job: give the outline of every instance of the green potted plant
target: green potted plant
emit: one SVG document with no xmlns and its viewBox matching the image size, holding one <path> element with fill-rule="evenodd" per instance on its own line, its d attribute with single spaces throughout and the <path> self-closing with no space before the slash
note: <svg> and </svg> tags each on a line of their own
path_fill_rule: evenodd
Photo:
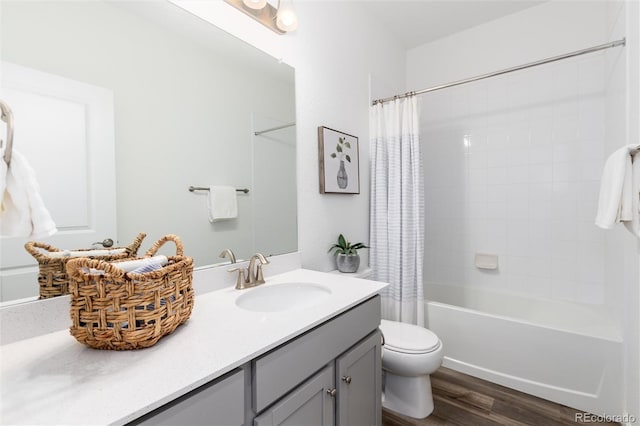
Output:
<svg viewBox="0 0 640 426">
<path fill-rule="evenodd" d="M 360 242 L 356 243 L 349 243 L 341 233 L 337 239 L 337 244 L 333 244 L 329 250 L 329 253 L 333 251 L 336 258 L 336 264 L 339 271 L 345 273 L 355 273 L 358 269 L 360 262 L 360 257 L 357 251 L 358 249 L 369 248 L 365 244 Z"/>
</svg>

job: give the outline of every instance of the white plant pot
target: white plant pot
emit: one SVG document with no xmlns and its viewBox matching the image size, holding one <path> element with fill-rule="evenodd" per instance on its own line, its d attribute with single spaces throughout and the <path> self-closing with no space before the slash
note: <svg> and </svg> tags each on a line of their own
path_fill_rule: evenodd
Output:
<svg viewBox="0 0 640 426">
<path fill-rule="evenodd" d="M 357 254 L 352 254 L 348 255 L 344 254 L 338 254 L 336 258 L 336 262 L 337 268 L 340 272 L 347 273 L 354 273 L 358 270 L 360 262 L 360 256 Z"/>
</svg>

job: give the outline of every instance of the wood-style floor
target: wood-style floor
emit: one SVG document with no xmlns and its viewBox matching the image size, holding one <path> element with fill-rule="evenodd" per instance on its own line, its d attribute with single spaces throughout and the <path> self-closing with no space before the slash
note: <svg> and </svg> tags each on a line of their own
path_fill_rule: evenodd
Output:
<svg viewBox="0 0 640 426">
<path fill-rule="evenodd" d="M 383 426 L 420 426 L 443 425 L 478 426 L 492 425 L 527 426 L 577 425 L 586 423 L 576 422 L 576 413 L 581 413 L 580 411 L 492 383 L 442 367 L 431 377 L 435 411 L 425 419 L 417 420 L 383 409 L 382 420 Z M 617 425 L 618 423 L 590 423 L 590 425 Z"/>
</svg>

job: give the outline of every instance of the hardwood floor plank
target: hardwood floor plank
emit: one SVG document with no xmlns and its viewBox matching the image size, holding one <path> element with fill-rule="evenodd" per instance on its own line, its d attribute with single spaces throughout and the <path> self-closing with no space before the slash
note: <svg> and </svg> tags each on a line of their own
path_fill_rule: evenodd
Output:
<svg viewBox="0 0 640 426">
<path fill-rule="evenodd" d="M 425 419 L 415 419 L 401 415 L 392 411 L 383 409 L 383 425 L 388 426 L 434 426 L 453 425 L 440 417 L 435 411 Z"/>
<path fill-rule="evenodd" d="M 490 396 L 476 392 L 458 384 L 451 383 L 438 377 L 433 377 L 431 381 L 432 385 L 432 390 L 438 395 L 445 396 L 449 398 L 464 402 L 486 412 L 491 412 L 495 399 Z"/>
<path fill-rule="evenodd" d="M 514 426 L 568 426 L 585 425 L 576 421 L 576 413 L 581 413 L 580 411 L 455 371 L 442 367 L 431 376 L 434 403 L 434 412 L 425 419 L 414 419 L 383 409 L 382 422 L 383 426 L 487 426 L 491 425 Z M 620 425 L 617 423 L 588 423 L 595 425 Z"/>
<path fill-rule="evenodd" d="M 573 416 L 570 420 L 557 416 L 550 415 L 548 411 L 536 411 L 522 404 L 508 404 L 502 401 L 498 401 L 495 406 L 496 411 L 497 411 L 508 417 L 521 419 L 525 424 L 532 426 L 541 426 L 554 425 L 571 426 L 576 424 L 573 420 Z"/>
<path fill-rule="evenodd" d="M 503 406 L 516 406 L 528 411 L 543 414 L 559 425 L 565 424 L 576 425 L 575 418 L 575 414 L 579 411 L 559 404 L 499 385 L 452 370 L 444 368 L 440 368 L 434 375 L 434 376 L 468 388 L 477 392 L 489 395 L 497 401 L 503 402 Z"/>
<path fill-rule="evenodd" d="M 439 415 L 456 424 L 462 425 L 487 426 L 499 425 L 508 426 L 527 426 L 526 424 L 514 419 L 503 416 L 502 414 L 491 411 L 487 412 L 483 410 L 478 410 L 473 406 L 457 400 L 435 394 L 434 397 L 434 403 L 438 403 Z"/>
</svg>

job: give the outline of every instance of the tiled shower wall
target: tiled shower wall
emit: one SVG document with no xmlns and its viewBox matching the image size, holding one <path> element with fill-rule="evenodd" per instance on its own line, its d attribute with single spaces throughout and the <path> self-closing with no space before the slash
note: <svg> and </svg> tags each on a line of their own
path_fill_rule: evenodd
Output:
<svg viewBox="0 0 640 426">
<path fill-rule="evenodd" d="M 428 289 L 430 284 L 479 288 L 537 298 L 601 305 L 605 303 L 605 232 L 594 225 L 602 166 L 608 154 L 605 149 L 605 109 L 606 53 L 594 53 L 432 93 L 422 96 L 421 135 L 425 173 L 425 281 Z M 498 254 L 499 266 L 496 271 L 480 270 L 473 265 L 475 253 Z"/>
</svg>

